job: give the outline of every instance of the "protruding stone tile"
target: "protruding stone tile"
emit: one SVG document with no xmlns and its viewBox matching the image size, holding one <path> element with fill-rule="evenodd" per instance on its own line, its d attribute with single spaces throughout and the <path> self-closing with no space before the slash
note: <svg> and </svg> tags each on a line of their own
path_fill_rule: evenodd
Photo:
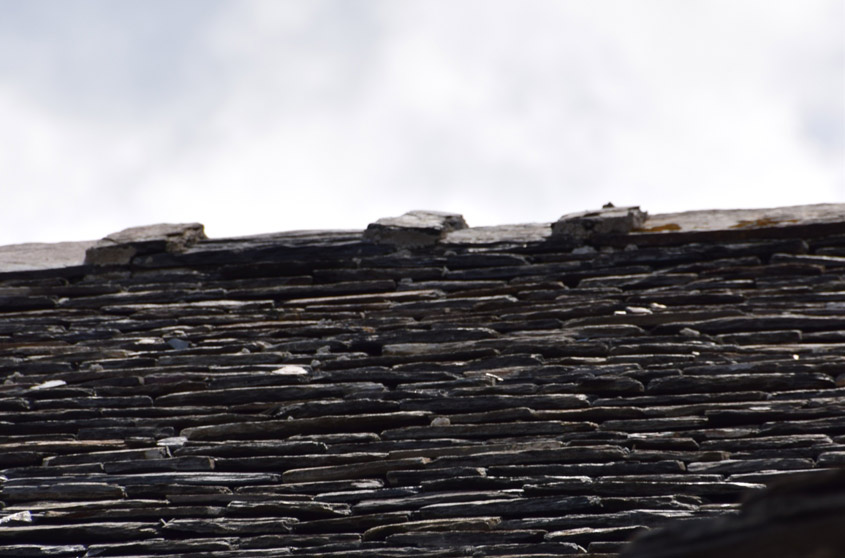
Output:
<svg viewBox="0 0 845 558">
<path fill-rule="evenodd" d="M 637 206 L 616 208 L 611 206 L 599 210 L 568 214 L 561 217 L 552 226 L 552 240 L 561 239 L 570 240 L 577 244 L 582 244 L 596 238 L 613 235 L 625 235 L 643 226 L 648 213 L 641 211 Z"/>
<path fill-rule="evenodd" d="M 406 213 L 399 217 L 383 218 L 369 225 L 364 233 L 364 239 L 377 244 L 384 244 L 403 248 L 412 247 L 428 246 L 434 244 L 446 236 L 450 232 L 467 228 L 467 224 L 461 215 L 434 211 L 426 211 L 418 210 Z"/>
</svg>

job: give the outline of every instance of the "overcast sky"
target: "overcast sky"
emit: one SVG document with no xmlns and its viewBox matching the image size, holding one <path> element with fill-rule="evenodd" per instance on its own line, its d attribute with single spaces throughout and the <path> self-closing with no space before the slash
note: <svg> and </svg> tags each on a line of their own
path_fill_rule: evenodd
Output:
<svg viewBox="0 0 845 558">
<path fill-rule="evenodd" d="M 0 0 L 0 243 L 94 239 L 127 227 L 162 222 L 202 222 L 213 237 L 320 228 L 362 228 L 375 219 L 419 208 L 461 212 L 471 225 L 553 221 L 565 213 L 614 204 L 639 206 L 652 213 L 690 209 L 756 207 L 845 201 L 845 0 L 113 0 Z"/>
</svg>

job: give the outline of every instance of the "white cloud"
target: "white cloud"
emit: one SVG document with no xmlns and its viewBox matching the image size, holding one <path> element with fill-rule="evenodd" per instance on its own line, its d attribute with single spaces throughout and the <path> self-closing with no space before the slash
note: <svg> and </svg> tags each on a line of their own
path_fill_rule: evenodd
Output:
<svg viewBox="0 0 845 558">
<path fill-rule="evenodd" d="M 77 52 L 70 37 L 46 41 L 43 29 L 28 40 L 26 26 L 45 27 L 44 11 L 15 21 L 24 30 L 5 34 L 21 60 L 0 56 L 0 188 L 13 188 L 13 206 L 0 206 L 0 243 L 99 237 L 126 226 L 163 221 L 202 221 L 214 237 L 302 228 L 361 228 L 376 218 L 420 207 L 462 212 L 471 224 L 551 220 L 564 213 L 605 203 L 638 204 L 651 211 L 845 201 L 843 43 L 835 18 L 844 14 L 841 0 L 776 1 L 668 0 L 565 2 L 312 0 L 308 2 L 183 2 L 173 15 L 170 3 L 152 2 L 149 8 L 91 10 L 74 22 L 97 40 Z M 106 2 L 75 0 L 65 5 L 115 6 Z M 53 72 L 65 60 L 71 68 Z M 26 71 L 28 57 L 37 71 Z"/>
</svg>

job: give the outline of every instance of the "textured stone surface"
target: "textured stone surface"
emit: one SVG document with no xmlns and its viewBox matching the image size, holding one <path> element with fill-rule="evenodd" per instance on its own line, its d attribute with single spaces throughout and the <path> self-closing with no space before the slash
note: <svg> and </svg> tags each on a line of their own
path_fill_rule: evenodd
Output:
<svg viewBox="0 0 845 558">
<path fill-rule="evenodd" d="M 467 224 L 461 215 L 434 211 L 419 211 L 409 212 L 399 217 L 383 218 L 369 225 L 364 234 L 364 238 L 373 243 L 402 247 L 411 247 L 432 245 L 444 237 L 447 233 L 467 228 Z"/>
<path fill-rule="evenodd" d="M 591 241 L 606 236 L 627 234 L 643 226 L 647 215 L 637 207 L 621 207 L 617 208 L 612 206 L 593 211 L 589 211 L 564 215 L 552 224 L 552 238 L 558 238 L 572 241 L 579 244 Z"/>
<path fill-rule="evenodd" d="M 110 246 L 129 246 L 136 254 L 110 263 L 0 272 L 0 555 L 179 556 L 535 556 L 571 554 L 616 558 L 629 535 L 670 522 L 755 515 L 740 503 L 769 483 L 843 464 L 845 452 L 845 323 L 841 317 L 845 220 L 817 207 L 776 223 L 742 213 L 741 223 L 691 230 L 654 229 L 654 216 L 639 229 L 596 235 L 584 245 L 552 238 L 549 224 L 453 230 L 435 223 L 423 247 L 371 243 L 358 231 L 312 231 L 179 243 L 168 246 L 166 230 L 113 237 Z M 798 511 L 796 499 L 783 505 Z"/>
<path fill-rule="evenodd" d="M 188 224 L 162 224 L 130 228 L 109 235 L 86 250 L 84 263 L 94 265 L 125 265 L 131 262 L 134 257 L 159 252 L 166 252 L 171 253 L 183 251 L 197 242 L 206 238 L 203 225 L 198 223 Z"/>
</svg>

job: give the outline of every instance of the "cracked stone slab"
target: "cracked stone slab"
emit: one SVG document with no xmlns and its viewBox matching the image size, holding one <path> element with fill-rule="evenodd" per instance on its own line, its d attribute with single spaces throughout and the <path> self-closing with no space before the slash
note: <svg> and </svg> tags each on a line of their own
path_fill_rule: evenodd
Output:
<svg viewBox="0 0 845 558">
<path fill-rule="evenodd" d="M 400 247 L 415 247 L 433 245 L 439 241 L 451 232 L 467 228 L 467 224 L 462 215 L 458 214 L 430 211 L 419 210 L 406 213 L 400 217 L 383 218 L 371 223 L 364 232 L 364 239 L 377 244 L 382 244 Z"/>
</svg>

